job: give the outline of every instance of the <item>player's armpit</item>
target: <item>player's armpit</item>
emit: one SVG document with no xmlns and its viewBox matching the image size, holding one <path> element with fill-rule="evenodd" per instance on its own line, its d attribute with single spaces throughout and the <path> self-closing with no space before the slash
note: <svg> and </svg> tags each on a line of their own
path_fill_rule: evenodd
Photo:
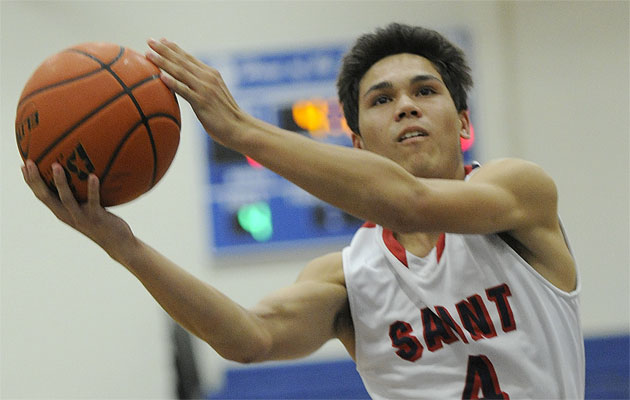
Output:
<svg viewBox="0 0 630 400">
<path fill-rule="evenodd" d="M 329 340 L 338 336 L 336 321 L 340 313 L 347 309 L 347 294 L 343 281 L 343 275 L 341 253 L 332 253 L 311 261 L 294 284 L 278 291 L 266 297 L 251 310 L 259 319 L 261 325 L 271 339 L 271 344 L 266 352 L 259 354 L 259 359 L 252 360 L 255 362 L 271 360 L 290 359 L 305 356 L 315 351 Z"/>
</svg>

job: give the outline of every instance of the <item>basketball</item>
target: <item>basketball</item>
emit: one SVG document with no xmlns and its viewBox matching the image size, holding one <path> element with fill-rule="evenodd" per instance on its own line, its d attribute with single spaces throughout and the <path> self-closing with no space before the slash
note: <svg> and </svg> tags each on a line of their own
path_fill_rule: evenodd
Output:
<svg viewBox="0 0 630 400">
<path fill-rule="evenodd" d="M 175 95 L 159 78 L 159 69 L 144 56 L 130 49 L 112 43 L 84 43 L 64 50 L 48 58 L 37 68 L 24 87 L 18 103 L 15 126 L 17 144 L 22 160 L 31 159 L 36 163 L 43 178 L 51 189 L 55 190 L 51 165 L 55 162 L 62 164 L 70 187 L 79 202 L 87 201 L 87 180 L 92 172 L 100 178 L 101 205 L 112 206 L 128 202 L 145 193 L 157 184 L 170 166 L 178 147 L 181 122 L 179 107 Z"/>
</svg>

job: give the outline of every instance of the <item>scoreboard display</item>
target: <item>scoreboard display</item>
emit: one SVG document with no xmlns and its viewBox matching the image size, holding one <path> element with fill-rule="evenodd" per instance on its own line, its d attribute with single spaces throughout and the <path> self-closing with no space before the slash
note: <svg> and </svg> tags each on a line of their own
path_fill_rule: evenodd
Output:
<svg viewBox="0 0 630 400">
<path fill-rule="evenodd" d="M 208 138 L 207 151 L 209 186 L 207 194 L 212 251 L 217 255 L 276 250 L 329 242 L 342 246 L 348 244 L 352 234 L 364 222 L 318 199 L 247 157 L 222 146 Z M 313 140 L 351 147 L 351 136 L 336 96 L 336 79 L 347 44 L 322 47 L 284 51 L 266 51 L 215 55 L 204 61 L 219 70 L 240 107 L 255 117 Z M 462 143 L 466 159 L 472 159 L 470 143 Z"/>
</svg>

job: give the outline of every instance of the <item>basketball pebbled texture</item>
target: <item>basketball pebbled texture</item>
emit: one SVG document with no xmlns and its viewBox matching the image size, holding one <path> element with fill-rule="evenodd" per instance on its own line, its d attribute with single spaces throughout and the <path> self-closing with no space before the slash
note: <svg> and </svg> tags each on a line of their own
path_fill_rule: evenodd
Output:
<svg viewBox="0 0 630 400">
<path fill-rule="evenodd" d="M 112 43 L 85 43 L 64 50 L 46 59 L 35 71 L 23 89 L 16 112 L 16 140 L 22 160 L 32 159 L 37 165 L 43 178 L 54 191 L 51 163 L 58 162 L 63 166 L 70 186 L 78 201 L 85 202 L 87 193 L 87 178 L 91 172 L 99 176 L 101 188 L 101 205 L 108 206 L 122 204 L 134 199 L 151 189 L 163 176 L 171 164 L 178 146 L 181 123 L 180 111 L 175 95 L 159 78 L 159 69 L 142 55 L 130 49 Z"/>
</svg>

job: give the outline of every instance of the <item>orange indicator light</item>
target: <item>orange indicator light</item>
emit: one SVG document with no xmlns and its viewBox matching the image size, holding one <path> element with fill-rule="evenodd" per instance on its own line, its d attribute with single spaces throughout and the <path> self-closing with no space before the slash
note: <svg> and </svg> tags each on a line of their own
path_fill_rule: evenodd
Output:
<svg viewBox="0 0 630 400">
<path fill-rule="evenodd" d="M 324 135 L 330 130 L 330 125 L 328 117 L 328 102 L 324 100 L 305 100 L 296 102 L 292 107 L 292 115 L 295 122 L 300 128 L 304 129 L 314 136 L 318 136 L 318 132 Z"/>
</svg>

